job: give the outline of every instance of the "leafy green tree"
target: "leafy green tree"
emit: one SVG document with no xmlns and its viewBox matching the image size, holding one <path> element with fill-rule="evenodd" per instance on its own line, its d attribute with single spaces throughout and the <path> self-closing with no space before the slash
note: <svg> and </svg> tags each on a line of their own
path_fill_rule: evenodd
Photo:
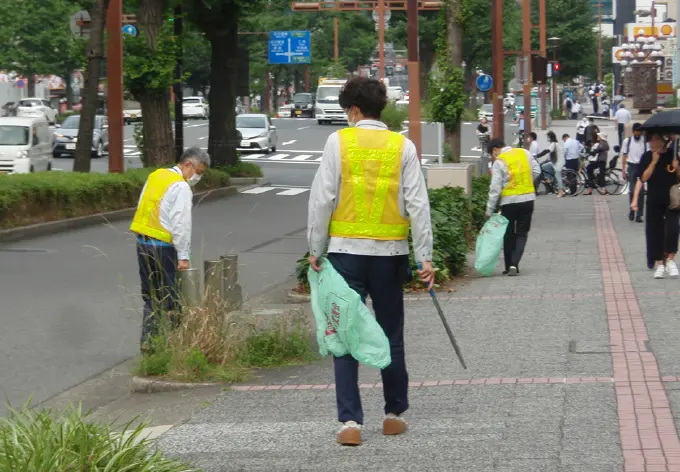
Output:
<svg viewBox="0 0 680 472">
<path fill-rule="evenodd" d="M 195 95 L 200 92 L 206 95 L 206 91 L 210 83 L 210 71 L 211 73 L 210 60 L 211 55 L 210 48 L 210 42 L 201 34 L 189 25 L 183 37 L 183 70 L 187 74 L 186 81 L 186 85 L 194 90 Z"/>
<path fill-rule="evenodd" d="M 27 78 L 29 95 L 35 95 L 35 75 L 63 72 L 61 65 L 73 52 L 71 47 L 74 42 L 68 20 L 80 7 L 71 0 L 53 0 L 49 2 L 42 0 L 0 0 L 0 35 L 0 43 L 4 44 L 0 51 L 0 69 L 13 71 Z"/>
<path fill-rule="evenodd" d="M 238 59 L 234 52 L 238 51 L 239 43 L 238 33 L 243 19 L 259 14 L 265 7 L 265 0 L 186 0 L 182 3 L 188 18 L 204 35 L 211 45 L 211 64 L 209 101 L 211 105 L 211 113 L 209 127 L 208 151 L 212 158 L 213 166 L 218 167 L 235 165 L 238 161 L 236 149 L 239 140 L 235 126 Z"/>
</svg>

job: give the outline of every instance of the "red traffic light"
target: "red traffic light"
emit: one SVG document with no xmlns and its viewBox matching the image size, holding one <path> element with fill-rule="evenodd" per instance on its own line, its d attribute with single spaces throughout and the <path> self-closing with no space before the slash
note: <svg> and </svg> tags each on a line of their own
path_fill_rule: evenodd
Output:
<svg viewBox="0 0 680 472">
<path fill-rule="evenodd" d="M 556 62 L 555 64 L 554 62 L 554 69 L 555 71 L 559 71 L 560 69 L 560 64 Z"/>
</svg>

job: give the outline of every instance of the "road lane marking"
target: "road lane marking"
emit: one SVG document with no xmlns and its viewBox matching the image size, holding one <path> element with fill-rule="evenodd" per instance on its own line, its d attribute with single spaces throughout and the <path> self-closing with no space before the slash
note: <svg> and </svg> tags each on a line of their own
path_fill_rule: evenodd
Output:
<svg viewBox="0 0 680 472">
<path fill-rule="evenodd" d="M 200 137 L 197 139 L 202 140 L 208 139 L 208 136 L 203 136 L 205 137 Z"/>
<path fill-rule="evenodd" d="M 290 141 L 284 142 L 280 145 L 284 146 L 292 144 L 298 141 L 296 140 L 292 140 Z"/>
<path fill-rule="evenodd" d="M 251 159 L 259 159 L 266 156 L 266 154 L 250 154 L 252 155 L 242 156 L 242 159 L 250 158 Z"/>
<path fill-rule="evenodd" d="M 261 194 L 269 191 L 274 189 L 274 187 L 257 187 L 255 188 L 254 188 L 242 191 L 239 193 L 248 194 Z"/>
<path fill-rule="evenodd" d="M 268 158 L 270 160 L 282 160 L 289 156 L 289 154 L 277 154 Z"/>
<path fill-rule="evenodd" d="M 286 190 L 278 193 L 277 194 L 277 195 L 282 196 L 292 196 L 304 193 L 308 191 L 309 191 L 309 189 L 303 188 L 290 188 Z"/>
<path fill-rule="evenodd" d="M 315 162 L 319 162 L 321 161 L 323 156 L 321 156 L 315 159 L 314 160 Z"/>
<path fill-rule="evenodd" d="M 302 130 L 310 128 L 312 126 L 303 126 L 305 127 L 301 127 L 296 130 Z"/>
<path fill-rule="evenodd" d="M 313 156 L 310 154 L 301 154 L 303 155 L 299 155 L 293 158 L 292 161 L 303 161 L 308 159 Z"/>
</svg>

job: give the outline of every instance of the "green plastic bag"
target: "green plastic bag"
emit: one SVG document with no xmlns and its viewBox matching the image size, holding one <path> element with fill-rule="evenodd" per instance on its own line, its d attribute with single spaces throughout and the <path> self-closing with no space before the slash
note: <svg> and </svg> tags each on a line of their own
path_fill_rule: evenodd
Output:
<svg viewBox="0 0 680 472">
<path fill-rule="evenodd" d="M 337 357 L 350 354 L 358 361 L 368 366 L 383 369 L 391 363 L 390 346 L 386 335 L 357 292 L 350 288 L 344 279 L 326 258 L 321 258 L 322 270 L 317 273 L 310 267 L 308 271 L 308 279 L 311 291 L 311 304 L 316 323 L 317 339 L 320 353 L 323 357 L 329 353 Z"/>
<path fill-rule="evenodd" d="M 508 226 L 508 220 L 500 214 L 495 214 L 489 218 L 481 230 L 477 238 L 476 245 L 476 251 L 475 268 L 479 274 L 486 277 L 492 275 L 495 271 L 503 244 L 504 237 Z"/>
</svg>

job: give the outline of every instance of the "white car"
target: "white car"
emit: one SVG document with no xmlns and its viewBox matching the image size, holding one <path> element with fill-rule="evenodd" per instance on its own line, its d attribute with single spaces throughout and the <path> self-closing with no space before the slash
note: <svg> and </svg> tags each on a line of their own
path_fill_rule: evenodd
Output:
<svg viewBox="0 0 680 472">
<path fill-rule="evenodd" d="M 487 118 L 487 120 L 492 121 L 493 119 L 493 104 L 483 104 L 479 110 L 478 111 L 478 117 L 479 119 L 483 118 Z"/>
<path fill-rule="evenodd" d="M 515 99 L 514 94 L 510 93 L 506 93 L 504 99 L 504 105 L 507 109 L 508 108 L 514 107 L 515 103 Z"/>
<path fill-rule="evenodd" d="M 33 118 L 25 117 L 0 117 L 0 174 L 11 173 L 16 174 L 52 170 L 52 138 L 48 122 L 42 117 Z"/>
<path fill-rule="evenodd" d="M 293 111 L 294 105 L 292 104 L 285 104 L 287 105 L 282 105 L 279 109 L 277 113 L 277 117 L 280 118 L 291 118 L 293 115 Z"/>
<path fill-rule="evenodd" d="M 37 98 L 26 98 L 19 101 L 17 108 L 17 117 L 42 118 L 46 120 L 51 124 L 55 124 L 57 112 L 51 106 L 48 100 Z"/>
<path fill-rule="evenodd" d="M 182 104 L 183 116 L 186 118 L 191 118 L 208 119 L 209 115 L 209 107 L 207 102 L 204 97 L 195 96 L 193 97 L 185 97 Z"/>
<path fill-rule="evenodd" d="M 387 87 L 387 96 L 389 100 L 396 101 L 403 100 L 404 96 L 404 92 L 402 88 L 399 86 L 389 86 L 391 87 Z"/>
<path fill-rule="evenodd" d="M 236 117 L 236 127 L 241 136 L 241 141 L 238 148 L 241 151 L 259 151 L 272 152 L 276 151 L 277 137 L 276 128 L 273 124 L 268 116 L 264 114 L 241 114 Z"/>
<path fill-rule="evenodd" d="M 129 124 L 133 122 L 140 121 L 142 118 L 142 113 L 141 109 L 127 109 L 129 110 L 124 110 L 123 113 L 124 124 Z"/>
</svg>

